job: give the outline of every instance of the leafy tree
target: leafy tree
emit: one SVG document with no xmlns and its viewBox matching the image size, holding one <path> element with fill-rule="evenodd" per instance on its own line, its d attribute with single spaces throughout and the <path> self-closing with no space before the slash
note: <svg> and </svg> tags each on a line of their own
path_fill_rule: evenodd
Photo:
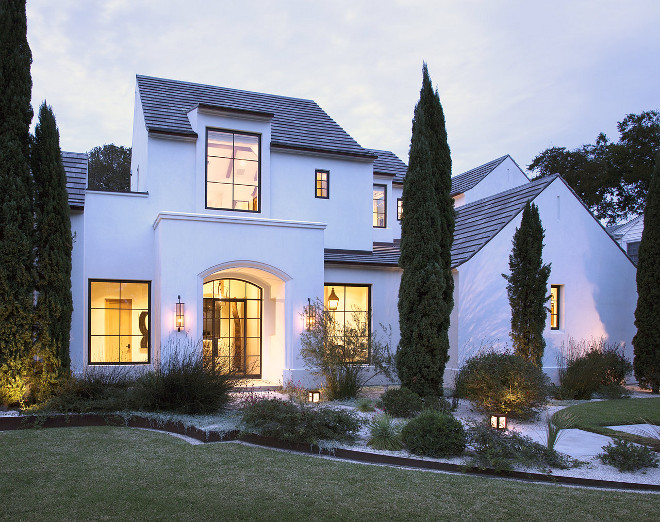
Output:
<svg viewBox="0 0 660 522">
<path fill-rule="evenodd" d="M 34 274 L 32 186 L 29 165 L 29 128 L 33 113 L 30 102 L 32 84 L 30 70 L 32 58 L 26 35 L 27 30 L 25 0 L 3 0 L 0 4 L 0 185 L 2 189 L 0 193 L 0 396 L 0 401 L 19 403 L 27 392 L 26 375 L 32 341 L 32 323 Z"/>
<path fill-rule="evenodd" d="M 36 260 L 38 297 L 35 314 L 36 339 L 41 359 L 52 354 L 64 370 L 70 367 L 69 344 L 72 311 L 71 278 L 71 262 L 72 240 L 65 172 L 62 162 L 59 141 L 59 134 L 52 109 L 44 102 L 40 108 L 31 153 L 31 165 L 35 186 L 36 246 L 38 255 Z"/>
<path fill-rule="evenodd" d="M 655 153 L 660 147 L 660 112 L 653 110 L 637 114 L 628 114 L 617 126 L 620 138 L 618 142 L 610 142 L 605 134 L 600 133 L 594 144 L 587 144 L 573 150 L 568 150 L 563 147 L 553 147 L 545 150 L 535 157 L 528 167 L 540 177 L 559 173 L 577 193 L 598 218 L 611 225 L 643 212 L 649 185 L 650 173 L 653 169 Z"/>
<path fill-rule="evenodd" d="M 88 164 L 89 188 L 93 190 L 120 192 L 126 192 L 130 191 L 131 147 L 117 146 L 113 144 L 106 144 L 106 145 L 95 147 L 88 153 Z"/>
<path fill-rule="evenodd" d="M 637 332 L 633 339 L 634 353 L 634 369 L 636 377 L 642 385 L 651 387 L 654 393 L 658 393 L 660 386 L 660 313 L 660 156 L 658 153 L 654 170 L 651 177 L 646 208 L 644 216 L 644 228 L 639 249 L 639 259 L 637 267 L 637 283 L 638 299 L 635 313 Z"/>
<path fill-rule="evenodd" d="M 521 223 L 514 234 L 512 252 L 509 257 L 510 275 L 502 274 L 507 281 L 507 289 L 511 312 L 511 336 L 515 353 L 541 367 L 546 342 L 543 337 L 547 313 L 544 304 L 549 298 L 547 294 L 547 284 L 551 269 L 549 264 L 543 265 L 542 254 L 544 233 L 537 206 L 528 202 L 523 211 Z"/>
<path fill-rule="evenodd" d="M 448 360 L 450 315 L 453 307 L 453 280 L 451 272 L 451 248 L 454 230 L 454 216 L 453 201 L 450 196 L 451 178 L 451 158 L 446 134 L 444 114 L 437 91 L 433 89 L 426 65 L 424 63 L 422 88 L 414 113 L 408 171 L 404 182 L 400 266 L 403 270 L 399 292 L 398 308 L 401 337 L 396 359 L 398 374 L 402 384 L 422 396 L 438 396 L 443 394 L 443 373 Z"/>
</svg>

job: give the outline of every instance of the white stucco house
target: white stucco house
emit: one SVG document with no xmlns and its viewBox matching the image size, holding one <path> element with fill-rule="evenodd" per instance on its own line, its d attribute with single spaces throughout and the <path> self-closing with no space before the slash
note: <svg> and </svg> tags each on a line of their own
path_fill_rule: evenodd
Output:
<svg viewBox="0 0 660 522">
<path fill-rule="evenodd" d="M 607 227 L 608 232 L 622 248 L 636 265 L 638 260 L 638 256 L 639 248 L 644 227 L 644 215 L 642 214 L 622 224 Z"/>
<path fill-rule="evenodd" d="M 136 84 L 130 193 L 115 193 L 85 190 L 85 155 L 63 153 L 69 181 L 72 226 L 75 234 L 72 282 L 74 305 L 71 338 L 71 358 L 74 371 L 101 366 L 145 367 L 157 361 L 162 347 L 186 336 L 218 367 L 230 368 L 260 384 L 278 384 L 289 379 L 310 381 L 299 351 L 299 337 L 305 325 L 303 312 L 310 299 L 337 297 L 336 319 L 349 322 L 352 310 L 360 310 L 376 324 L 392 325 L 394 347 L 398 341 L 397 295 L 401 272 L 398 268 L 400 201 L 407 166 L 391 152 L 363 148 L 313 101 L 140 76 Z M 537 203 L 546 232 L 544 260 L 552 263 L 553 314 L 548 313 L 546 367 L 552 373 L 558 348 L 570 338 L 606 337 L 613 342 L 630 344 L 634 334 L 633 315 L 636 301 L 634 265 L 559 176 L 532 182 L 508 155 L 453 178 L 452 192 L 456 203 L 456 233 L 451 257 L 456 286 L 450 336 L 452 349 L 446 377 L 450 377 L 464 358 L 482 344 L 507 345 L 510 313 L 502 272 L 507 272 L 512 237 L 527 200 Z"/>
</svg>

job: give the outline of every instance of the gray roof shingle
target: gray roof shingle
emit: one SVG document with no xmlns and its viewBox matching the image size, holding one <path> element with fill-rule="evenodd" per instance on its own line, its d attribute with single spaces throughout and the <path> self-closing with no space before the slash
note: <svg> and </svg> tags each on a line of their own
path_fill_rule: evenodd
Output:
<svg viewBox="0 0 660 522">
<path fill-rule="evenodd" d="M 522 211 L 526 203 L 534 199 L 559 176 L 555 175 L 542 178 L 529 183 L 459 207 L 456 211 L 456 222 L 454 238 L 451 253 L 452 269 L 466 262 L 480 250 L 493 238 L 517 215 Z M 392 244 L 373 243 L 373 252 L 325 250 L 325 263 L 353 264 L 377 266 L 398 266 L 399 244 L 397 240 Z"/>
<path fill-rule="evenodd" d="M 460 174 L 452 177 L 451 196 L 463 193 L 473 188 L 498 166 L 509 156 L 505 155 L 492 161 Z"/>
<path fill-rule="evenodd" d="M 407 170 L 407 166 L 400 158 L 390 151 L 374 149 L 365 149 L 376 156 L 373 167 L 373 172 L 379 174 L 394 175 L 393 182 L 397 183 L 402 183 Z"/>
<path fill-rule="evenodd" d="M 87 184 L 88 162 L 88 157 L 86 153 L 64 152 L 63 150 L 61 154 L 64 168 L 66 174 L 69 208 L 83 210 L 85 201 L 85 191 Z"/>
<path fill-rule="evenodd" d="M 137 80 L 146 126 L 149 131 L 193 137 L 197 136 L 190 124 L 187 113 L 200 105 L 214 108 L 260 114 L 267 117 L 272 115 L 271 126 L 271 147 L 277 148 L 325 152 L 348 155 L 369 159 L 374 158 L 372 154 L 363 148 L 314 101 L 205 85 L 138 75 Z"/>
</svg>

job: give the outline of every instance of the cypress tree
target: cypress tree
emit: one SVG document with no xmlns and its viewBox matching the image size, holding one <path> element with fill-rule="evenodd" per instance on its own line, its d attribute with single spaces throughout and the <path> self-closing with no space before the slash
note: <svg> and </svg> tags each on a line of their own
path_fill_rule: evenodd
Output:
<svg viewBox="0 0 660 522">
<path fill-rule="evenodd" d="M 71 281 L 71 262 L 72 240 L 65 172 L 62 162 L 59 141 L 59 134 L 52 109 L 44 102 L 40 108 L 31 153 L 31 164 L 34 181 L 36 228 L 36 246 L 38 254 L 36 262 L 38 299 L 35 312 L 36 340 L 41 358 L 53 354 L 63 369 L 68 369 L 70 365 L 69 344 L 72 308 Z"/>
<path fill-rule="evenodd" d="M 637 332 L 633 339 L 634 353 L 634 367 L 635 375 L 641 385 L 651 387 L 653 393 L 658 393 L 660 385 L 660 225 L 660 153 L 655 158 L 655 165 L 650 182 L 644 216 L 644 228 L 640 245 L 636 279 L 637 283 L 638 300 L 635 315 L 635 324 L 637 328 Z"/>
<path fill-rule="evenodd" d="M 399 292 L 398 308 L 401 337 L 396 358 L 397 371 L 402 385 L 423 396 L 442 395 L 444 370 L 448 359 L 450 314 L 453 307 L 453 280 L 451 272 L 451 246 L 453 241 L 454 223 L 453 201 L 450 195 L 451 181 L 451 162 L 443 112 L 437 91 L 433 90 L 426 64 L 424 64 L 422 86 L 414 114 L 408 167 L 403 190 L 403 206 L 400 266 L 403 270 Z"/>
<path fill-rule="evenodd" d="M 542 254 L 544 233 L 537 206 L 528 202 L 523 211 L 521 223 L 514 234 L 512 252 L 509 257 L 510 275 L 502 274 L 508 282 L 507 289 L 511 312 L 511 336 L 515 353 L 541 367 L 545 344 L 543 335 L 547 314 L 545 303 L 549 298 L 547 294 L 547 285 L 551 269 L 550 264 L 543 265 Z"/>
<path fill-rule="evenodd" d="M 32 83 L 30 74 L 31 54 L 26 35 L 27 31 L 25 0 L 3 0 L 0 4 L 0 187 L 0 286 L 0 392 L 8 402 L 21 401 L 26 391 L 25 376 L 32 345 L 32 329 L 34 273 L 32 186 L 29 165 L 29 128 L 32 117 L 31 98 Z"/>
</svg>

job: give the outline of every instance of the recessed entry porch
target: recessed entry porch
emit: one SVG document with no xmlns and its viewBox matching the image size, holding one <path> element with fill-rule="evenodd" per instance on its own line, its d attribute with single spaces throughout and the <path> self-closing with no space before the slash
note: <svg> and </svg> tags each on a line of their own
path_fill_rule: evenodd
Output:
<svg viewBox="0 0 660 522">
<path fill-rule="evenodd" d="M 291 277 L 271 266 L 249 262 L 217 265 L 202 275 L 201 316 L 202 351 L 205 359 L 216 371 L 230 371 L 245 379 L 245 384 L 258 386 L 281 385 L 285 362 L 285 284 Z"/>
</svg>

